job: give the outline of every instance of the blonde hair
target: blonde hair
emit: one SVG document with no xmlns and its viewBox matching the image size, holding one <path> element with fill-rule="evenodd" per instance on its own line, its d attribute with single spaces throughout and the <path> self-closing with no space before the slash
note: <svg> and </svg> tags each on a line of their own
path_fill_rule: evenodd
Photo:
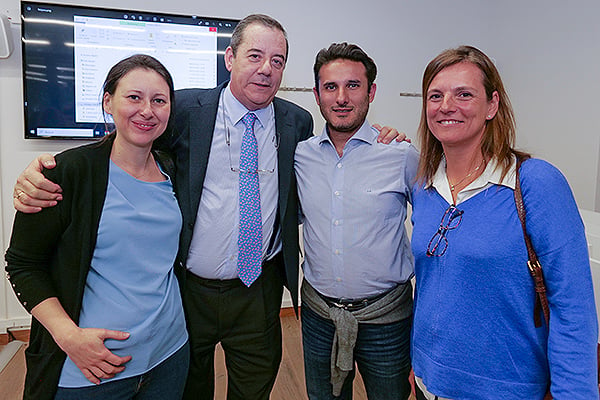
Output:
<svg viewBox="0 0 600 400">
<path fill-rule="evenodd" d="M 423 74 L 422 91 L 423 95 L 421 117 L 418 132 L 421 148 L 421 154 L 417 178 L 421 182 L 430 182 L 436 172 L 443 157 L 443 149 L 441 144 L 432 133 L 427 123 L 427 92 L 433 80 L 438 73 L 448 67 L 460 63 L 470 63 L 478 67 L 482 73 L 483 83 L 488 101 L 492 99 L 493 92 L 497 92 L 499 101 L 497 114 L 491 119 L 487 121 L 480 147 L 481 152 L 486 159 L 496 159 L 503 179 L 509 171 L 514 155 L 518 157 L 527 157 L 527 154 L 514 149 L 516 131 L 514 115 L 512 107 L 498 71 L 490 58 L 477 48 L 470 46 L 459 46 L 459 47 L 443 51 L 428 64 Z"/>
</svg>

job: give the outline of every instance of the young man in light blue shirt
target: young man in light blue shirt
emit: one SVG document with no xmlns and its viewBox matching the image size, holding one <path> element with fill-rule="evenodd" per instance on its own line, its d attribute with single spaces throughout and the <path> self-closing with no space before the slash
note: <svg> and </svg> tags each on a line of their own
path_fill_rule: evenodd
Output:
<svg viewBox="0 0 600 400">
<path fill-rule="evenodd" d="M 305 259 L 303 267 L 305 276 L 302 291 L 302 328 L 307 391 L 310 399 L 351 399 L 355 362 L 363 378 L 369 399 L 407 399 L 410 393 L 410 335 L 412 319 L 412 292 L 413 260 L 404 224 L 411 191 L 418 165 L 418 151 L 407 142 L 397 142 L 387 145 L 376 142 L 378 132 L 365 119 L 375 95 L 376 66 L 372 59 L 357 45 L 341 43 L 319 51 L 314 65 L 315 81 L 314 95 L 327 124 L 321 134 L 298 144 L 295 155 L 295 164 L 304 233 Z"/>
</svg>

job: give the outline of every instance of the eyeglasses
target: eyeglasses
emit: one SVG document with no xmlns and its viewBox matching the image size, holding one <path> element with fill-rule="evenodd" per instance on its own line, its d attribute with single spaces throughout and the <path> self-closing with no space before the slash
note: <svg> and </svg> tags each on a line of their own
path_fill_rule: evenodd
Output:
<svg viewBox="0 0 600 400">
<path fill-rule="evenodd" d="M 226 127 L 226 142 L 228 150 L 229 160 L 229 166 L 231 171 L 237 173 L 242 172 L 240 173 L 261 174 L 272 174 L 275 170 L 277 157 L 276 156 L 273 168 L 269 169 L 265 169 L 247 170 L 236 167 L 233 166 L 231 152 L 231 141 L 230 132 L 228 127 Z M 279 135 L 276 131 L 272 138 L 272 144 L 277 152 L 279 145 Z"/>
<path fill-rule="evenodd" d="M 460 210 L 453 205 L 450 205 L 443 215 L 438 229 L 429 242 L 426 254 L 430 257 L 438 257 L 444 255 L 448 246 L 448 240 L 446 235 L 448 231 L 457 228 L 462 220 L 462 216 L 465 211 Z"/>
<path fill-rule="evenodd" d="M 262 174 L 270 174 L 274 173 L 276 167 L 277 159 L 277 155 L 276 155 L 273 168 L 268 169 L 245 170 L 238 167 L 234 167 L 232 162 L 231 149 L 231 137 L 229 128 L 227 124 L 227 119 L 226 117 L 227 111 L 224 104 L 223 96 L 221 96 L 219 102 L 220 100 L 220 106 L 223 111 L 222 113 L 223 117 L 223 125 L 227 134 L 225 138 L 228 150 L 229 162 L 229 166 L 231 171 L 237 173 Z M 280 137 L 276 131 L 272 138 L 272 143 L 277 153 L 279 147 Z"/>
</svg>

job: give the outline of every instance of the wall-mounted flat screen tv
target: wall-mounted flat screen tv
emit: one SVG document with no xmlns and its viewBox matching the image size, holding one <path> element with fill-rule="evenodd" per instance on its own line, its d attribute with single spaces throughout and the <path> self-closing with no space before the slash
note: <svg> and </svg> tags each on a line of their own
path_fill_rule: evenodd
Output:
<svg viewBox="0 0 600 400">
<path fill-rule="evenodd" d="M 132 54 L 143 53 L 151 55 L 160 60 L 172 74 L 176 89 L 189 87 L 208 88 L 215 86 L 230 78 L 224 63 L 224 52 L 230 41 L 231 33 L 240 20 L 190 15 L 180 15 L 140 11 L 76 6 L 23 1 L 21 6 L 25 133 L 25 138 L 93 139 L 103 137 L 107 132 L 104 115 L 101 110 L 102 84 L 110 67 L 120 60 Z"/>
</svg>

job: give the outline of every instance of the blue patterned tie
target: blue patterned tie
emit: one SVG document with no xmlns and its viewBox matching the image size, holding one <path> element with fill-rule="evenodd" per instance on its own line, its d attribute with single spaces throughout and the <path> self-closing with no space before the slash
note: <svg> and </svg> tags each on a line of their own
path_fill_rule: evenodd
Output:
<svg viewBox="0 0 600 400">
<path fill-rule="evenodd" d="M 262 251 L 262 229 L 258 167 L 258 147 L 254 131 L 255 114 L 249 112 L 241 119 L 246 127 L 243 135 L 240 156 L 239 193 L 240 224 L 238 242 L 238 274 L 242 282 L 249 287 L 261 273 Z"/>
</svg>

